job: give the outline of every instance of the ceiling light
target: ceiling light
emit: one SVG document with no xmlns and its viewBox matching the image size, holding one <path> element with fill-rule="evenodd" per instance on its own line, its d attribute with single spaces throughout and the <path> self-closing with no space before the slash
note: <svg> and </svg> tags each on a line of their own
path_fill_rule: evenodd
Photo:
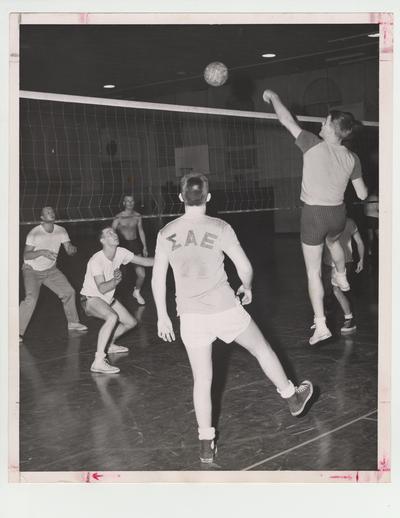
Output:
<svg viewBox="0 0 400 518">
<path fill-rule="evenodd" d="M 115 85 L 113 84 L 107 84 L 103 85 L 103 88 L 108 89 L 116 88 L 115 87 Z"/>
<path fill-rule="evenodd" d="M 376 38 L 380 36 L 379 32 L 375 33 L 368 34 L 368 37 L 372 38 Z"/>
<path fill-rule="evenodd" d="M 266 53 L 262 54 L 262 57 L 265 58 L 271 58 L 276 57 L 276 54 L 274 53 Z"/>
</svg>

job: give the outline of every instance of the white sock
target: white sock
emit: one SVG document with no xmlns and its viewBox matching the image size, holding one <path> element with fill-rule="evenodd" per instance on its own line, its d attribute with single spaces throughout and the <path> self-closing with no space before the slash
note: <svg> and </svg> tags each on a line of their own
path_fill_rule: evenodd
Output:
<svg viewBox="0 0 400 518">
<path fill-rule="evenodd" d="M 281 395 L 281 397 L 285 399 L 289 398 L 294 395 L 295 391 L 295 388 L 293 384 L 289 379 L 287 388 L 281 391 L 277 388 L 277 392 Z"/>
<path fill-rule="evenodd" d="M 96 352 L 95 355 L 95 360 L 101 360 L 101 359 L 105 358 L 106 354 L 103 352 Z"/>
<path fill-rule="evenodd" d="M 345 320 L 351 319 L 353 318 L 353 314 L 351 313 L 346 315 L 344 315 Z"/>
<path fill-rule="evenodd" d="M 316 329 L 321 329 L 321 328 L 325 329 L 327 327 L 326 324 L 326 318 L 325 316 L 323 317 L 316 317 L 314 318 L 314 322 L 316 326 Z"/>
<path fill-rule="evenodd" d="M 210 427 L 208 428 L 198 428 L 199 440 L 213 440 L 215 437 L 215 429 L 214 427 Z"/>
</svg>

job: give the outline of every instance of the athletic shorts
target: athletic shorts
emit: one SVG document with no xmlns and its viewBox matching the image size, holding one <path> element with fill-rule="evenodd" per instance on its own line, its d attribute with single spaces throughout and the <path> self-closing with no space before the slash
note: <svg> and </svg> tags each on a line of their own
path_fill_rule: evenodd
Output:
<svg viewBox="0 0 400 518">
<path fill-rule="evenodd" d="M 80 294 L 80 300 L 81 306 L 86 316 L 92 316 L 90 312 L 87 308 L 87 305 L 88 299 L 95 298 L 93 297 L 92 297 Z M 110 306 L 111 307 L 114 303 L 116 299 L 114 297 L 109 304 Z"/>
<path fill-rule="evenodd" d="M 246 330 L 250 323 L 251 317 L 238 301 L 238 304 L 233 308 L 225 311 L 212 314 L 203 314 L 185 313 L 180 316 L 180 326 L 181 338 L 186 348 L 199 347 L 206 347 L 211 344 L 218 338 L 226 343 L 230 343 Z"/>
<path fill-rule="evenodd" d="M 375 217 L 367 216 L 366 217 L 367 228 L 377 230 L 379 227 L 379 219 Z"/>
<path fill-rule="evenodd" d="M 324 243 L 325 237 L 339 237 L 345 228 L 346 220 L 346 210 L 344 204 L 337 206 L 329 206 L 309 205 L 305 204 L 302 208 L 301 219 L 301 240 L 303 244 L 314 246 Z"/>
<path fill-rule="evenodd" d="M 142 245 L 141 241 L 137 238 L 136 239 L 130 240 L 121 239 L 120 242 L 120 246 L 127 249 L 136 255 L 142 255 Z"/>
</svg>

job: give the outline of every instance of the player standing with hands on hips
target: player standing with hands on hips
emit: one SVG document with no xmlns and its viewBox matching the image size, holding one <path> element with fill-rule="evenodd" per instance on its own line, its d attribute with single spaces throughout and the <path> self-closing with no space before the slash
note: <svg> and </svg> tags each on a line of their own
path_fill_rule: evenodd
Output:
<svg viewBox="0 0 400 518">
<path fill-rule="evenodd" d="M 332 277 L 332 284 L 344 291 L 349 291 L 350 287 L 346 278 L 345 257 L 339 238 L 345 227 L 346 221 L 346 209 L 344 203 L 344 193 L 350 179 L 359 199 L 364 200 L 367 196 L 367 189 L 362 177 L 361 165 L 358 156 L 342 145 L 342 141 L 350 137 L 357 122 L 351 113 L 332 110 L 323 122 L 318 137 L 312 133 L 302 129 L 282 102 L 277 94 L 271 90 L 264 90 L 263 101 L 272 104 L 280 122 L 294 136 L 296 144 L 303 153 L 303 169 L 301 193 L 300 197 L 303 203 L 301 218 L 301 239 L 308 280 L 308 290 L 314 313 L 315 332 L 308 342 L 313 345 L 332 336 L 326 324 L 323 302 L 324 292 L 321 276 L 322 255 L 324 244 L 328 247 L 335 265 Z"/>
<path fill-rule="evenodd" d="M 206 216 L 206 203 L 211 199 L 206 175 L 192 173 L 182 177 L 180 198 L 185 204 L 185 214 L 166 225 L 158 234 L 152 280 L 152 288 L 158 315 L 158 337 L 170 342 L 176 339 L 166 305 L 166 278 L 168 267 L 172 267 L 175 279 L 177 308 L 180 319 L 180 333 L 190 361 L 194 380 L 193 395 L 200 445 L 200 461 L 212 463 L 215 452 L 215 430 L 212 424 L 211 386 L 212 382 L 212 343 L 218 338 L 227 343 L 235 341 L 249 351 L 258 361 L 265 374 L 273 383 L 282 397 L 286 399 L 291 413 L 296 416 L 302 413 L 313 392 L 313 387 L 310 381 L 304 381 L 297 388 L 288 379 L 275 353 L 243 306 L 252 302 L 252 267 L 231 226 L 222 219 Z M 242 284 L 235 295 L 229 284 L 224 267 L 224 253 L 233 261 Z"/>
</svg>

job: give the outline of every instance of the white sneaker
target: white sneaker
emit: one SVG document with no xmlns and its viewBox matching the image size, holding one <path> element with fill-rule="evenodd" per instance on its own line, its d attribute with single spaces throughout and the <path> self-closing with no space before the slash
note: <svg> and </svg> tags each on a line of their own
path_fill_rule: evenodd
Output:
<svg viewBox="0 0 400 518">
<path fill-rule="evenodd" d="M 88 331 L 88 327 L 79 322 L 69 322 L 68 325 L 68 330 L 83 331 Z"/>
<path fill-rule="evenodd" d="M 124 353 L 129 352 L 129 349 L 127 347 L 118 345 L 113 343 L 109 346 L 108 351 L 109 355 L 111 353 L 115 354 L 118 353 Z"/>
<path fill-rule="evenodd" d="M 324 328 L 320 329 L 315 328 L 315 330 L 314 334 L 310 337 L 309 342 L 310 345 L 314 345 L 318 343 L 319 342 L 326 340 L 332 336 L 332 334 L 329 329 L 326 326 L 324 330 Z"/>
<path fill-rule="evenodd" d="M 339 287 L 341 291 L 345 292 L 350 290 L 350 286 L 347 280 L 346 275 L 346 271 L 342 273 L 337 272 L 336 268 L 332 268 L 331 284 L 336 287 Z"/>
<path fill-rule="evenodd" d="M 90 370 L 93 372 L 109 374 L 115 374 L 120 372 L 120 369 L 118 367 L 110 365 L 105 357 L 103 358 L 97 358 L 97 356 L 91 366 Z"/>
<path fill-rule="evenodd" d="M 140 305 L 144 305 L 146 304 L 145 300 L 141 295 L 139 290 L 135 289 L 134 290 L 132 295 L 137 301 Z"/>
</svg>

